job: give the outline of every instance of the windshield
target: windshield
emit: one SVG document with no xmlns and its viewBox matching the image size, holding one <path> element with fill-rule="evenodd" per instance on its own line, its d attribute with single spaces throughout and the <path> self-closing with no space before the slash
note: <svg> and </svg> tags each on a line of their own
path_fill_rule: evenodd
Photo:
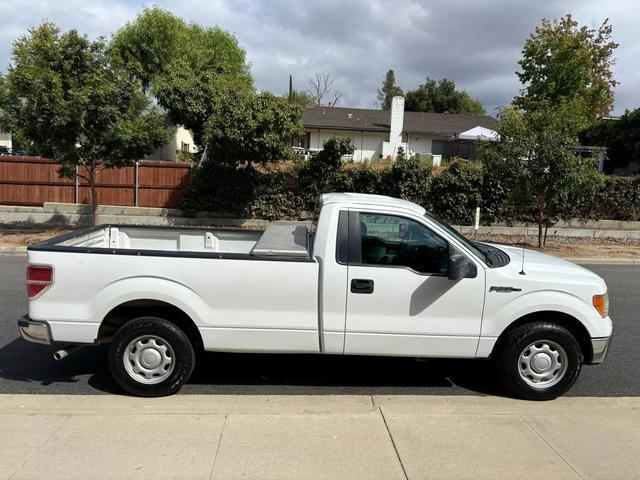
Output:
<svg viewBox="0 0 640 480">
<path fill-rule="evenodd" d="M 440 220 L 432 214 L 425 212 L 424 216 L 432 222 L 443 229 L 449 233 L 468 248 L 470 250 L 475 253 L 478 257 L 484 259 L 487 263 L 487 257 L 484 252 L 481 251 L 476 244 L 468 239 L 448 224 L 445 222 Z"/>
</svg>

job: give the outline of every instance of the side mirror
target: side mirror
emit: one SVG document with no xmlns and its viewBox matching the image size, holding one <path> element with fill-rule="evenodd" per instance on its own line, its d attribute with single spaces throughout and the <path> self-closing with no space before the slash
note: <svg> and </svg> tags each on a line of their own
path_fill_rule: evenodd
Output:
<svg viewBox="0 0 640 480">
<path fill-rule="evenodd" d="M 449 280 L 458 280 L 464 278 L 475 278 L 477 275 L 477 268 L 475 264 L 462 254 L 451 248 L 448 261 L 448 268 L 447 272 Z"/>
</svg>

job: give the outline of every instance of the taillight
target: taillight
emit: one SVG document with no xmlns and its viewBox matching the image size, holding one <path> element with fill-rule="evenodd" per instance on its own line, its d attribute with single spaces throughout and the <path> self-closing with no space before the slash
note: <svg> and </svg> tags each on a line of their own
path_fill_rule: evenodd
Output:
<svg viewBox="0 0 640 480">
<path fill-rule="evenodd" d="M 35 265 L 28 265 L 26 273 L 26 282 L 28 297 L 32 299 L 41 294 L 53 283 L 53 269 L 51 266 Z"/>
</svg>

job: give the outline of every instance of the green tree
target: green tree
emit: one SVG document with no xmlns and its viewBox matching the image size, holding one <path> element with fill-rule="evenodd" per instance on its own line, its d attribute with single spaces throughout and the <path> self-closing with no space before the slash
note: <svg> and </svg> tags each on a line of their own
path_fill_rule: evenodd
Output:
<svg viewBox="0 0 640 480">
<path fill-rule="evenodd" d="M 315 100 L 308 92 L 294 89 L 288 99 L 288 101 L 303 108 L 310 104 L 314 104 Z"/>
<path fill-rule="evenodd" d="M 197 143 L 201 144 L 204 126 L 218 101 L 225 101 L 231 91 L 253 91 L 252 79 L 245 53 L 233 35 L 217 27 L 209 28 L 193 23 L 189 24 L 169 12 L 158 7 L 144 9 L 137 19 L 118 30 L 111 41 L 110 51 L 143 85 L 169 113 L 172 120 L 193 131 Z"/>
<path fill-rule="evenodd" d="M 418 86 L 416 89 L 407 91 L 405 97 L 405 109 L 408 111 L 416 111 L 442 113 L 446 112 L 460 114 L 484 114 L 485 110 L 482 104 L 478 101 L 471 98 L 466 91 L 462 91 L 456 90 L 455 82 L 447 79 L 437 80 L 427 77 L 425 83 Z"/>
<path fill-rule="evenodd" d="M 289 79 L 289 88 L 287 96 L 287 100 L 291 103 L 299 106 L 303 108 L 310 104 L 315 104 L 315 99 L 306 91 L 296 90 L 293 85 L 292 77 L 290 74 Z"/>
<path fill-rule="evenodd" d="M 390 110 L 392 98 L 395 96 L 402 96 L 403 92 L 401 88 L 396 85 L 395 75 L 394 70 L 390 69 L 385 75 L 382 86 L 378 91 L 377 98 L 381 106 L 381 110 Z"/>
<path fill-rule="evenodd" d="M 121 167 L 150 153 L 169 139 L 164 119 L 150 104 L 140 85 L 108 55 L 105 40 L 91 41 L 74 30 L 62 34 L 55 24 L 45 22 L 14 42 L 12 52 L 13 63 L 3 81 L 0 96 L 0 127 L 16 132 L 19 137 L 28 141 L 30 150 L 34 153 L 48 157 L 60 162 L 60 175 L 70 177 L 77 175 L 88 182 L 91 192 L 93 219 L 96 224 L 98 203 L 96 176 L 101 170 Z"/>
<path fill-rule="evenodd" d="M 575 110 L 580 107 L 571 102 L 564 102 L 554 105 L 547 102 L 540 102 L 535 110 L 525 112 L 513 107 L 502 108 L 498 116 L 499 122 L 496 129 L 500 137 L 498 142 L 488 142 L 481 148 L 480 157 L 484 165 L 485 171 L 496 178 L 501 178 L 506 187 L 507 199 L 517 218 L 526 221 L 533 221 L 538 224 L 538 247 L 544 247 L 543 229 L 553 223 L 557 214 L 555 207 L 562 204 L 568 198 L 574 184 L 584 176 L 596 172 L 593 162 L 581 159 L 576 150 L 579 144 L 577 133 L 584 125 L 582 118 Z"/>
<path fill-rule="evenodd" d="M 214 103 L 212 113 L 204 127 L 204 139 L 208 149 L 208 155 L 213 161 L 228 164 L 235 164 L 239 162 L 260 163 L 267 163 L 292 157 L 291 139 L 303 133 L 301 118 L 302 110 L 299 106 L 290 103 L 285 99 L 265 92 L 257 95 L 250 92 L 235 91 L 229 93 L 225 99 Z"/>
<path fill-rule="evenodd" d="M 614 62 L 613 53 L 618 44 L 611 40 L 612 27 L 606 19 L 598 29 L 590 29 L 584 26 L 580 27 L 571 15 L 566 15 L 559 20 L 551 21 L 545 18 L 527 40 L 522 51 L 522 58 L 519 62 L 521 69 L 517 74 L 524 87 L 520 94 L 515 100 L 515 104 L 527 110 L 534 109 L 539 101 L 547 101 L 553 104 L 565 100 L 571 101 L 578 100 L 582 105 L 581 110 L 590 122 L 611 112 L 613 101 L 613 89 L 617 83 L 613 77 L 612 66 Z"/>
</svg>

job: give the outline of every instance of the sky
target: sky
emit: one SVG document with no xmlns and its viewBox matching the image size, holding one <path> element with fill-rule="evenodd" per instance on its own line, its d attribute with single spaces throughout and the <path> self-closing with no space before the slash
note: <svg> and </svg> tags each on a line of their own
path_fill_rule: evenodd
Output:
<svg viewBox="0 0 640 480">
<path fill-rule="evenodd" d="M 0 71 L 5 71 L 11 61 L 11 44 L 19 36 L 45 19 L 58 24 L 64 29 L 74 28 L 92 37 L 112 35 L 120 26 L 134 19 L 144 6 L 158 5 L 188 20 L 209 26 L 217 25 L 233 33 L 246 51 L 257 89 L 286 94 L 289 74 L 293 75 L 294 88 L 306 91 L 311 76 L 318 72 L 329 73 L 335 80 L 335 87 L 343 94 L 340 106 L 377 108 L 376 93 L 388 68 L 394 69 L 398 84 L 407 91 L 424 82 L 425 77 L 453 79 L 458 86 L 483 103 L 489 114 L 495 114 L 497 107 L 510 103 L 521 87 L 515 74 L 523 43 L 543 17 L 556 18 L 570 12 L 581 24 L 596 28 L 608 17 L 612 23 L 614 40 L 620 44 L 615 53 L 614 76 L 620 83 L 615 90 L 614 115 L 640 106 L 640 0 L 469 0 L 465 2 L 453 0 L 305 0 L 159 0 L 148 2 L 128 0 L 0 0 Z"/>
</svg>

